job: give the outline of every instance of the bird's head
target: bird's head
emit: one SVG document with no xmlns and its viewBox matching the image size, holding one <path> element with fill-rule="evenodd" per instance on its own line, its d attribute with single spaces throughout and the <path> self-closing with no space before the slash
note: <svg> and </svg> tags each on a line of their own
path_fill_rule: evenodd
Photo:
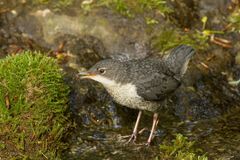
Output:
<svg viewBox="0 0 240 160">
<path fill-rule="evenodd" d="M 116 82 L 119 77 L 119 72 L 122 72 L 124 69 L 124 67 L 121 62 L 115 60 L 109 59 L 104 60 L 100 61 L 93 66 L 88 70 L 85 72 L 80 72 L 79 74 L 81 77 L 81 79 L 91 79 L 101 83 L 105 86 L 117 85 L 115 84 L 118 82 Z"/>
</svg>

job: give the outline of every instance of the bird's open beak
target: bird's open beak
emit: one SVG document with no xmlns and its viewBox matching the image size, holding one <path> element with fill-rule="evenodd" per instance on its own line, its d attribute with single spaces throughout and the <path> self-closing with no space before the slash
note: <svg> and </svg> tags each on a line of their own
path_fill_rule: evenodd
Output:
<svg viewBox="0 0 240 160">
<path fill-rule="evenodd" d="M 90 78 L 90 79 L 95 76 L 96 76 L 96 74 L 87 72 L 79 72 L 78 75 L 80 78 L 81 79 L 85 79 Z"/>
</svg>

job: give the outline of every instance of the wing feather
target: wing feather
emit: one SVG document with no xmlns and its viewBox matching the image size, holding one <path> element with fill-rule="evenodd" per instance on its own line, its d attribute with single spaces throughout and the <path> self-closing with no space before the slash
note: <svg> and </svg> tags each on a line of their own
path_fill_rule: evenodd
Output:
<svg viewBox="0 0 240 160">
<path fill-rule="evenodd" d="M 151 77 L 141 81 L 141 82 L 137 84 L 137 94 L 146 100 L 153 101 L 159 101 L 164 100 L 167 96 L 173 92 L 180 86 L 180 82 L 178 80 L 171 76 L 167 75 L 163 73 L 158 73 Z"/>
</svg>

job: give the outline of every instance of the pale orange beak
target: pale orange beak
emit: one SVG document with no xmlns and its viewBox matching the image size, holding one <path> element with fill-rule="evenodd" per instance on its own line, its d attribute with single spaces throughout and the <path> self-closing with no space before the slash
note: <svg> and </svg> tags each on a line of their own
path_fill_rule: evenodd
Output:
<svg viewBox="0 0 240 160">
<path fill-rule="evenodd" d="M 95 76 L 97 75 L 95 73 L 83 72 L 79 72 L 78 74 L 80 77 L 80 79 L 90 79 Z"/>
</svg>

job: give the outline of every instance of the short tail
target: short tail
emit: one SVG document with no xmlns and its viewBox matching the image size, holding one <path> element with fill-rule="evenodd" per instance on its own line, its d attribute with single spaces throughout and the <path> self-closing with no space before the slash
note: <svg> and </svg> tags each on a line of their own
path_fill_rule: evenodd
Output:
<svg viewBox="0 0 240 160">
<path fill-rule="evenodd" d="M 181 78 L 183 76 L 187 69 L 189 61 L 193 55 L 194 55 L 195 51 L 192 47 L 185 45 L 180 45 L 172 50 L 169 55 L 167 55 L 166 59 L 165 57 L 165 61 L 167 65 L 172 72 L 176 74 L 177 77 Z"/>
</svg>

